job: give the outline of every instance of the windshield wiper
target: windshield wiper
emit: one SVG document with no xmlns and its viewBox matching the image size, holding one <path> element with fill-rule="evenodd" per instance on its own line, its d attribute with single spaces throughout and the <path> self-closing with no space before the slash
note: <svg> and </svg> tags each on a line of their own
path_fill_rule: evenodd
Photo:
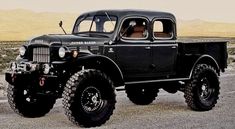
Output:
<svg viewBox="0 0 235 129">
<path fill-rule="evenodd" d="M 106 15 L 111 23 L 112 23 L 113 27 L 115 27 L 115 26 L 107 12 L 105 12 Z"/>
<path fill-rule="evenodd" d="M 92 19 L 91 26 L 90 24 L 89 32 L 91 32 L 91 31 L 93 24 L 94 21 L 96 16 L 94 15 Z"/>
</svg>

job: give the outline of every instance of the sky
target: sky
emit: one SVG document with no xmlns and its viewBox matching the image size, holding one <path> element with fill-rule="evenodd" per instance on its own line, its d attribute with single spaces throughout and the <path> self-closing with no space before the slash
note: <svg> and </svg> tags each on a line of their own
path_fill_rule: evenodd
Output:
<svg viewBox="0 0 235 129">
<path fill-rule="evenodd" d="M 98 0 L 41 0 L 0 0 L 0 9 L 8 10 L 17 9 L 22 9 L 31 10 L 37 12 L 61 12 L 76 13 L 80 14 L 80 13 L 93 10 L 106 9 L 139 9 L 159 11 L 163 11 L 170 12 L 176 15 L 177 19 L 191 20 L 200 19 L 209 21 L 235 23 L 235 0 Z"/>
</svg>

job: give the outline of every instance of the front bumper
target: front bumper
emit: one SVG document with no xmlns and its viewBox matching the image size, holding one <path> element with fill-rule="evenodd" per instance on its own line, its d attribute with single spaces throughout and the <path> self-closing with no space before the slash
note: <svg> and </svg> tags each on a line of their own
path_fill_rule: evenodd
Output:
<svg viewBox="0 0 235 129">
<path fill-rule="evenodd" d="M 26 83 L 37 82 L 42 86 L 43 85 L 47 82 L 48 83 L 55 83 L 58 76 L 56 75 L 53 64 L 31 63 L 33 62 L 23 62 L 19 63 L 13 62 L 16 67 L 8 69 L 8 70 L 5 74 L 5 79 L 8 83 L 13 85 L 18 84 Z"/>
<path fill-rule="evenodd" d="M 23 83 L 29 82 L 28 81 L 33 79 L 31 79 L 32 75 L 30 74 L 26 74 L 18 73 L 14 73 L 9 71 L 5 73 L 5 79 L 9 84 L 13 85 Z"/>
</svg>

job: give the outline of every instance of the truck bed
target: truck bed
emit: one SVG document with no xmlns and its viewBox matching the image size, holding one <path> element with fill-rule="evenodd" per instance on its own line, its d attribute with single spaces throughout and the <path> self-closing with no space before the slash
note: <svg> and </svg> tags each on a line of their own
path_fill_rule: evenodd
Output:
<svg viewBox="0 0 235 129">
<path fill-rule="evenodd" d="M 227 66 L 227 42 L 229 42 L 220 38 L 181 38 L 177 40 L 178 46 L 179 44 L 178 51 L 179 57 L 183 59 L 184 61 L 187 57 L 191 58 L 196 57 L 196 58 L 201 56 L 204 55 L 208 55 L 214 58 L 218 64 L 220 68 L 221 71 L 225 71 L 224 70 Z M 192 63 L 188 61 L 187 63 Z"/>
</svg>

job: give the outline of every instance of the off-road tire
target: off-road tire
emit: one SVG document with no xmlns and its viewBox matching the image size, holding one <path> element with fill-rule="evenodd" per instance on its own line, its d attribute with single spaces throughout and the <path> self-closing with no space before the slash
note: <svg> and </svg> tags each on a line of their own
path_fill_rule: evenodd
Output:
<svg viewBox="0 0 235 129">
<path fill-rule="evenodd" d="M 212 109 L 215 105 L 216 104 L 219 97 L 220 91 L 219 93 L 220 88 L 220 84 L 217 72 L 216 71 L 212 66 L 205 64 L 198 64 L 195 68 L 192 75 L 191 81 L 190 81 L 187 83 L 186 83 L 184 96 L 187 104 L 192 110 L 203 111 L 207 111 Z"/>
<path fill-rule="evenodd" d="M 113 83 L 109 77 L 104 73 L 98 70 L 90 69 L 86 69 L 88 70 L 83 70 L 78 72 L 71 76 L 66 85 L 62 97 L 63 95 L 63 101 L 62 99 L 63 106 L 65 110 L 65 113 L 70 121 L 77 125 L 85 127 L 92 127 L 99 126 L 105 123 L 110 117 L 113 113 L 114 108 L 115 110 L 116 96 L 115 91 Z M 94 94 L 92 93 L 95 92 Z M 92 97 L 89 96 L 94 96 Z"/>
<path fill-rule="evenodd" d="M 24 90 L 26 89 L 22 88 L 22 85 L 16 86 L 9 84 L 7 90 L 7 92 L 8 102 L 11 108 L 18 114 L 24 117 L 34 118 L 43 116 L 49 112 L 53 107 L 56 101 L 56 98 L 54 97 L 43 96 L 39 96 L 33 99 L 33 101 L 28 101 L 24 92 Z M 16 88 L 19 87 L 21 88 Z"/>
<path fill-rule="evenodd" d="M 132 101 L 134 104 L 141 105 L 147 105 L 153 102 L 157 96 L 159 91 L 158 89 L 150 88 L 152 87 L 136 86 L 131 86 L 133 85 L 129 86 L 128 85 L 126 86 L 125 87 L 125 88 L 127 96 L 131 102 Z"/>
</svg>

